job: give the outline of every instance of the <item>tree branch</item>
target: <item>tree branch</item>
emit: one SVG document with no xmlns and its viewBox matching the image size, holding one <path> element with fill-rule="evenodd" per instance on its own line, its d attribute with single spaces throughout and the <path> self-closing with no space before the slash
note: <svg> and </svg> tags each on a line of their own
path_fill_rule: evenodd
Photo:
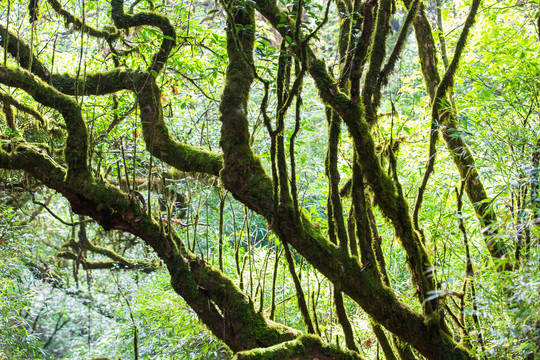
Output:
<svg viewBox="0 0 540 360">
<path fill-rule="evenodd" d="M 176 33 L 168 18 L 158 13 L 145 11 L 133 15 L 124 13 L 123 4 L 124 6 L 124 0 L 111 0 L 111 11 L 113 20 L 117 27 L 124 29 L 139 26 L 149 25 L 157 27 L 163 32 L 163 38 L 160 48 L 153 58 L 152 62 L 147 71 L 155 77 L 162 71 L 171 52 L 176 43 Z"/>
<path fill-rule="evenodd" d="M 106 27 L 100 30 L 92 27 L 87 24 L 81 19 L 73 15 L 62 7 L 62 5 L 56 0 L 47 0 L 51 6 L 54 10 L 56 12 L 65 19 L 66 25 L 73 24 L 74 29 L 80 31 L 89 35 L 96 38 L 100 38 L 104 39 L 108 41 L 113 41 L 119 38 L 121 34 L 115 27 Z"/>
</svg>

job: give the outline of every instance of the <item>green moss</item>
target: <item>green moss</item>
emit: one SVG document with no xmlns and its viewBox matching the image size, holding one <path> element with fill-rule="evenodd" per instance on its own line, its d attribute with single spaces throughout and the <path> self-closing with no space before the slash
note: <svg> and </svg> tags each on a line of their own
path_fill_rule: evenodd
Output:
<svg viewBox="0 0 540 360">
<path fill-rule="evenodd" d="M 176 279 L 185 283 L 186 279 L 197 279 L 197 285 L 205 289 L 207 294 L 220 309 L 226 323 L 228 328 L 232 329 L 228 343 L 231 348 L 236 351 L 262 346 L 271 346 L 277 343 L 293 339 L 297 334 L 290 329 L 276 324 L 268 323 L 262 314 L 256 311 L 252 301 L 244 295 L 238 287 L 220 271 L 197 258 L 187 251 L 180 260 L 181 268 L 188 260 L 190 273 L 185 272 L 189 269 L 181 269 L 182 275 Z M 176 288 L 182 291 L 182 297 L 187 290 L 180 288 Z M 193 292 L 190 296 L 196 296 Z M 221 336 L 223 334 L 215 334 Z"/>
<path fill-rule="evenodd" d="M 352 101 L 344 94 L 340 92 L 334 98 L 336 105 L 342 108 L 348 108 L 353 106 Z"/>
<path fill-rule="evenodd" d="M 319 337 L 307 334 L 303 334 L 295 340 L 282 343 L 271 347 L 254 349 L 237 353 L 234 359 L 237 360 L 286 360 L 290 359 L 299 360 L 311 360 L 317 357 L 322 358 L 329 358 L 337 360 L 358 360 L 363 358 L 356 353 L 345 349 L 341 349 L 334 345 L 323 344 Z"/>
</svg>

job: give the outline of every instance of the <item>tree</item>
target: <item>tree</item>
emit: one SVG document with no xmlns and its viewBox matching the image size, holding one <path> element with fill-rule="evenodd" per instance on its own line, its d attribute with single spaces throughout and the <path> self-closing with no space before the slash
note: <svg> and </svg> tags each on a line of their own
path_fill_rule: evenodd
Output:
<svg viewBox="0 0 540 360">
<path fill-rule="evenodd" d="M 95 221 L 106 230 L 118 230 L 135 235 L 151 247 L 170 273 L 172 286 L 211 331 L 242 359 L 301 357 L 324 359 L 361 359 L 343 301 L 345 295 L 367 313 L 387 358 L 414 358 L 413 350 L 430 359 L 465 359 L 474 357 L 446 313 L 449 309 L 434 272 L 433 255 L 426 248 L 432 241 L 421 224 L 421 208 L 435 164 L 439 134 L 443 137 L 461 179 L 457 200 L 466 194 L 477 217 L 493 266 L 506 271 L 518 264 L 502 234 L 497 215 L 460 127 L 452 86 L 481 2 L 473 0 L 450 57 L 443 48 L 444 71 L 438 61 L 434 35 L 423 2 L 404 0 L 403 20 L 396 37 L 391 32 L 391 20 L 397 18 L 397 3 L 387 0 L 361 2 L 344 0 L 322 4 L 302 0 L 280 4 L 266 0 L 224 0 L 219 4 L 227 23 L 224 42 L 217 33 L 210 33 L 215 42 L 209 52 L 228 65 L 223 77 L 203 85 L 223 88 L 219 99 L 221 152 L 177 140 L 180 130 L 169 126 L 167 119 L 186 108 L 174 82 L 178 76 L 202 91 L 200 83 L 177 70 L 186 55 L 185 46 L 204 48 L 205 44 L 190 34 L 190 25 L 176 27 L 172 2 L 132 4 L 128 11 L 123 0 L 76 4 L 47 0 L 28 4 L 31 34 L 16 32 L 9 12 L 23 13 L 25 4 L 9 4 L 0 29 L 4 60 L 0 67 L 1 99 L 7 126 L 1 139 L 0 168 L 18 171 L 3 181 L 8 188 L 45 186 L 63 195 L 75 213 Z M 157 209 L 154 190 L 168 187 L 164 178 L 178 176 L 178 171 L 218 179 L 220 188 L 231 193 L 236 200 L 265 219 L 282 244 L 290 268 L 307 333 L 317 333 L 293 263 L 298 254 L 333 284 L 335 308 L 348 350 L 323 342 L 319 338 L 270 320 L 223 270 L 223 242 L 217 266 L 210 264 L 179 232 L 168 205 L 168 217 Z M 403 186 L 398 155 L 400 142 L 395 133 L 396 108 L 391 101 L 391 115 L 380 114 L 395 69 L 413 27 L 415 33 L 421 72 L 428 96 L 431 127 L 427 157 L 415 163 L 428 162 L 412 206 Z M 313 84 L 325 109 L 328 134 L 324 164 L 328 185 L 326 230 L 316 223 L 302 207 L 297 184 L 296 135 L 310 123 L 302 119 L 302 96 Z M 76 242 L 67 244 L 61 255 L 91 267 L 153 268 L 150 261 L 129 259 L 112 250 L 93 244 L 85 235 L 82 225 Z M 390 229 L 405 251 L 405 261 L 420 308 L 407 305 L 391 287 L 382 246 L 382 228 Z M 132 113 L 138 117 L 128 140 L 134 144 L 133 149 L 109 134 Z M 39 33 L 45 21 L 69 24 L 71 37 L 61 38 Z M 71 72 L 59 74 L 56 45 L 79 59 Z M 316 44 L 319 39 L 332 41 L 339 58 L 333 70 Z M 261 125 L 267 128 L 263 144 L 270 155 L 267 162 L 256 154 L 255 135 Z M 13 108 L 36 119 L 32 129 L 21 129 Z M 95 263 L 76 254 L 82 249 L 109 257 L 111 261 Z M 278 45 L 272 51 L 261 27 L 270 27 Z M 40 37 L 54 44 L 42 53 L 33 42 Z M 156 174 L 152 165 L 157 161 L 167 164 L 169 174 Z M 144 140 L 147 161 L 136 146 L 139 130 Z M 97 14 L 103 6 L 111 10 L 106 26 Z M 256 102 L 262 123 L 252 118 L 250 100 Z M 84 64 L 82 58 L 88 52 L 103 60 Z M 96 108 L 111 122 L 105 131 L 95 130 L 104 126 Z M 324 32 L 327 27 L 340 30 L 333 38 Z M 138 35 L 147 41 L 137 47 L 131 46 Z M 117 159 L 105 153 L 106 148 L 116 148 Z M 468 252 L 467 275 L 474 273 Z M 182 194 L 172 194 L 172 203 L 178 202 Z M 340 168 L 343 161 L 350 163 L 345 172 Z M 350 144 L 350 151 L 341 151 L 342 144 Z M 67 39 L 78 39 L 76 44 L 66 44 Z M 208 11 L 208 17 L 218 17 L 215 11 Z"/>
</svg>

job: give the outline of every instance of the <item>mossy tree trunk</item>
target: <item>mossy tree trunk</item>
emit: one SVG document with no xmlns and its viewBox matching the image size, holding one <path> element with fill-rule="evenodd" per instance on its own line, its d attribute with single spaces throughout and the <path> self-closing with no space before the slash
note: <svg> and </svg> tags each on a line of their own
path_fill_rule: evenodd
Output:
<svg viewBox="0 0 540 360">
<path fill-rule="evenodd" d="M 163 261 L 171 275 L 172 286 L 216 336 L 224 341 L 242 359 L 314 358 L 323 359 L 359 359 L 360 354 L 322 343 L 320 339 L 268 320 L 227 276 L 194 254 L 171 228 L 164 232 L 161 220 L 151 213 L 140 198 L 125 193 L 106 180 L 94 175 L 89 163 L 88 130 L 75 96 L 100 96 L 129 90 L 136 98 L 144 138 L 149 154 L 179 170 L 218 176 L 223 187 L 239 201 L 265 218 L 284 244 L 293 248 L 332 283 L 342 303 L 344 293 L 365 311 L 382 337 L 385 329 L 429 359 L 470 359 L 472 355 L 455 340 L 445 320 L 443 300 L 429 295 L 436 289 L 435 279 L 427 273 L 432 265 L 417 218 L 411 210 L 400 184 L 391 147 L 387 158 L 392 171 L 386 171 L 377 152 L 372 130 L 376 124 L 382 89 L 387 84 L 412 22 L 417 36 L 420 59 L 428 93 L 436 106 L 447 99 L 438 74 L 433 36 L 423 8 L 419 3 L 406 1 L 409 14 L 395 46 L 390 54 L 386 54 L 389 22 L 394 10 L 391 0 L 338 1 L 338 8 L 348 13 L 341 22 L 339 38 L 342 57 L 339 79 L 334 79 L 311 46 L 312 35 L 303 32 L 301 10 L 295 16 L 270 0 L 224 0 L 221 5 L 227 14 L 227 44 L 228 64 L 220 102 L 221 154 L 175 141 L 164 119 L 162 96 L 157 80 L 176 44 L 176 31 L 166 16 L 150 12 L 125 14 L 122 0 L 111 0 L 112 19 L 116 28 L 94 29 L 66 11 L 55 0 L 49 0 L 53 9 L 85 34 L 113 42 L 119 37 L 119 30 L 143 26 L 154 27 L 163 32 L 162 43 L 144 71 L 117 67 L 112 70 L 79 77 L 51 72 L 24 41 L 0 23 L 1 44 L 20 67 L 0 65 L 0 84 L 23 90 L 37 102 L 58 111 L 64 119 L 67 136 L 63 158 L 55 158 L 39 147 L 21 138 L 0 140 L 0 168 L 22 170 L 63 195 L 76 213 L 91 217 L 104 228 L 126 231 L 143 239 Z M 303 74 L 308 73 L 313 78 L 323 103 L 328 108 L 330 141 L 327 157 L 327 174 L 330 185 L 329 205 L 330 233 L 323 232 L 297 208 L 296 190 L 289 183 L 288 168 L 293 167 L 284 156 L 283 130 L 279 123 L 272 132 L 274 172 L 268 173 L 251 147 L 248 102 L 254 81 L 260 81 L 253 56 L 256 29 L 255 12 L 263 15 L 288 43 L 284 47 L 296 61 L 300 76 L 289 84 L 280 111 L 285 111 L 299 93 Z M 395 236 L 406 250 L 406 262 L 422 311 L 415 311 L 398 299 L 387 278 L 376 224 L 373 218 L 373 206 L 377 206 L 392 225 Z M 457 124 L 453 112 L 445 112 L 440 119 L 441 129 L 483 228 L 495 224 L 496 216 L 487 205 L 488 198 L 478 176 L 472 155 L 456 132 Z M 339 191 L 339 175 L 337 171 L 337 145 L 341 122 L 345 125 L 355 147 L 349 191 Z M 346 330 L 348 349 L 357 349 L 341 302 L 339 317 Z M 503 246 L 493 240 L 493 229 L 486 236 L 489 250 L 496 257 L 501 257 Z M 352 204 L 348 219 L 343 214 L 342 200 L 350 196 Z M 479 3 L 475 0 L 468 22 L 470 28 Z M 5 104 L 16 105 L 15 100 L 0 99 Z M 393 351 L 388 340 L 384 351 Z M 462 52 L 456 52 L 456 62 Z"/>
</svg>

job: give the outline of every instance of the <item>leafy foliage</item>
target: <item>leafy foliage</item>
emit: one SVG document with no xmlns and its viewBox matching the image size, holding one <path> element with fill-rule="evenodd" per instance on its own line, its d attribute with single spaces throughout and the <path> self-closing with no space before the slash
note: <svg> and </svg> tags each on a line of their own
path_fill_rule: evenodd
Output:
<svg viewBox="0 0 540 360">
<path fill-rule="evenodd" d="M 0 119 L 4 124 L 0 136 L 0 358 L 71 359 L 94 357 L 149 359 L 216 359 L 297 356 L 344 359 L 386 358 L 537 358 L 539 353 L 539 163 L 540 77 L 538 1 L 492 1 L 480 2 L 354 1 L 201 1 L 55 1 L 25 2 L 10 0 L 0 11 Z"/>
</svg>

